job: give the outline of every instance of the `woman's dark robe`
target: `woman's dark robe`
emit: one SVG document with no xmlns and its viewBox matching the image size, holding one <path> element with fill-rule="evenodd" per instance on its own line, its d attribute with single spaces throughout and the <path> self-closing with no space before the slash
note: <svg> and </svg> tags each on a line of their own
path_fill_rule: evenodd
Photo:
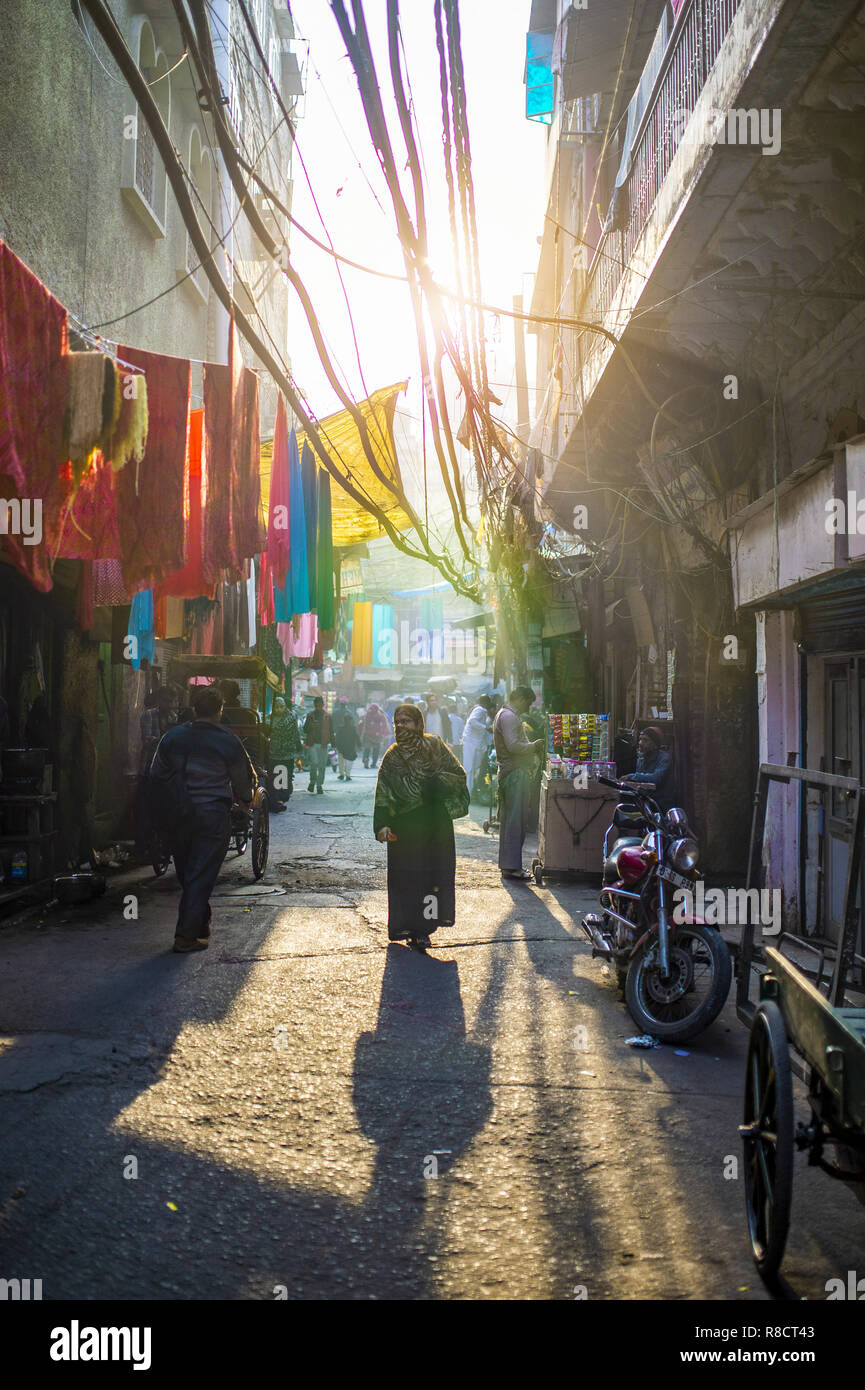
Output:
<svg viewBox="0 0 865 1390">
<path fill-rule="evenodd" d="M 374 817 L 374 832 L 388 825 L 397 838 L 387 843 L 388 931 L 390 941 L 429 935 L 439 927 L 453 925 L 455 921 L 455 847 L 452 817 L 468 814 L 468 800 L 463 769 L 440 739 L 435 738 L 437 772 L 431 778 L 421 778 L 421 799 L 395 797 L 388 784 L 389 760 L 401 757 L 395 745 L 386 753 L 380 768 Z"/>
</svg>

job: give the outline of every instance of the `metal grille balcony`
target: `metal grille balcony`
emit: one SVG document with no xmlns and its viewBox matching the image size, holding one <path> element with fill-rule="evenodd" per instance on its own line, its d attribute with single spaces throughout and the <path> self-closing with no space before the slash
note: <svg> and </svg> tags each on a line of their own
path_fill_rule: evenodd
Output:
<svg viewBox="0 0 865 1390">
<path fill-rule="evenodd" d="M 634 141 L 631 169 L 626 183 L 628 218 L 621 232 L 606 236 L 589 272 L 584 316 L 600 322 L 612 304 L 619 285 L 667 175 L 701 91 L 718 56 L 741 0 L 685 0 L 672 32 L 657 79 Z"/>
</svg>

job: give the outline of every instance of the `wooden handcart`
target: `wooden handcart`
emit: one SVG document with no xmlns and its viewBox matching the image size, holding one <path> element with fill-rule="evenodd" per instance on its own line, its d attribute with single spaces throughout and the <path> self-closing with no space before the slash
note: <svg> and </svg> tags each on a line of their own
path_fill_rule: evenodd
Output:
<svg viewBox="0 0 865 1390">
<path fill-rule="evenodd" d="M 769 784 L 775 782 L 844 793 L 851 801 L 851 837 L 840 935 L 837 942 L 815 941 L 791 932 L 781 932 L 773 946 L 756 947 L 753 922 L 744 928 L 738 975 L 737 1013 L 751 1027 L 746 1067 L 743 1124 L 738 1128 L 743 1142 L 746 1213 L 753 1257 L 761 1276 L 772 1278 L 781 1264 L 790 1225 L 795 1148 L 808 1153 L 808 1164 L 820 1167 L 834 1179 L 857 1185 L 857 1194 L 865 1200 L 865 1008 L 852 1005 L 847 992 L 864 986 L 853 978 L 865 965 L 856 948 L 860 912 L 857 902 L 865 827 L 865 791 L 855 779 L 764 763 L 760 768 L 749 857 L 748 888 L 759 886 Z M 794 1124 L 793 1074 L 806 1084 L 811 1115 L 807 1123 Z M 755 1005 L 749 997 L 752 972 L 759 975 L 759 1002 Z"/>
</svg>

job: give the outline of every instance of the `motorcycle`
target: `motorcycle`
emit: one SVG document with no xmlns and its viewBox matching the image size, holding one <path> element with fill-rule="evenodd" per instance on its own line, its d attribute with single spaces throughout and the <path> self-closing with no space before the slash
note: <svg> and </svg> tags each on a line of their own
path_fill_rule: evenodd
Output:
<svg viewBox="0 0 865 1390">
<path fill-rule="evenodd" d="M 593 946 L 592 956 L 604 959 L 614 967 L 630 1013 L 639 1029 L 665 1042 L 686 1042 L 711 1024 L 723 1008 L 732 980 L 732 963 L 727 945 L 718 930 L 672 903 L 673 889 L 692 892 L 698 876 L 699 845 L 680 807 L 663 812 L 645 790 L 600 775 L 598 781 L 617 790 L 628 800 L 617 806 L 604 840 L 603 887 L 600 894 L 601 915 L 589 912 L 580 924 Z"/>
</svg>

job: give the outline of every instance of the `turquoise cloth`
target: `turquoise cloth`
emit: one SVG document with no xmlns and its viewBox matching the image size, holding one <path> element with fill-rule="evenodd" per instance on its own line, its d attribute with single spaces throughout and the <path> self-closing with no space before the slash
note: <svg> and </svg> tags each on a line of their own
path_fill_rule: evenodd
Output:
<svg viewBox="0 0 865 1390">
<path fill-rule="evenodd" d="M 304 499 L 307 547 L 307 564 L 310 604 L 310 611 L 316 611 L 317 603 L 317 551 L 318 497 L 317 468 L 314 455 L 308 443 L 304 442 L 301 458 L 301 469 Z"/>
<path fill-rule="evenodd" d="M 372 615 L 372 642 L 373 664 L 380 667 L 392 667 L 395 663 L 394 658 L 399 655 L 396 650 L 397 644 L 392 636 L 385 635 L 394 631 L 394 610 L 392 605 L 384 604 L 373 604 Z"/>
<path fill-rule="evenodd" d="M 137 654 L 130 659 L 133 669 L 137 671 L 143 659 L 152 664 L 154 657 L 154 596 L 152 588 L 140 591 L 133 596 L 130 612 L 128 635 L 136 640 L 137 648 L 132 648 Z"/>
<path fill-rule="evenodd" d="M 296 432 L 293 428 L 289 438 L 289 482 L 290 568 L 288 577 L 290 585 L 290 604 L 292 616 L 311 612 L 307 549 L 307 536 L 303 481 Z M 277 617 L 277 622 L 285 620 Z"/>
</svg>

